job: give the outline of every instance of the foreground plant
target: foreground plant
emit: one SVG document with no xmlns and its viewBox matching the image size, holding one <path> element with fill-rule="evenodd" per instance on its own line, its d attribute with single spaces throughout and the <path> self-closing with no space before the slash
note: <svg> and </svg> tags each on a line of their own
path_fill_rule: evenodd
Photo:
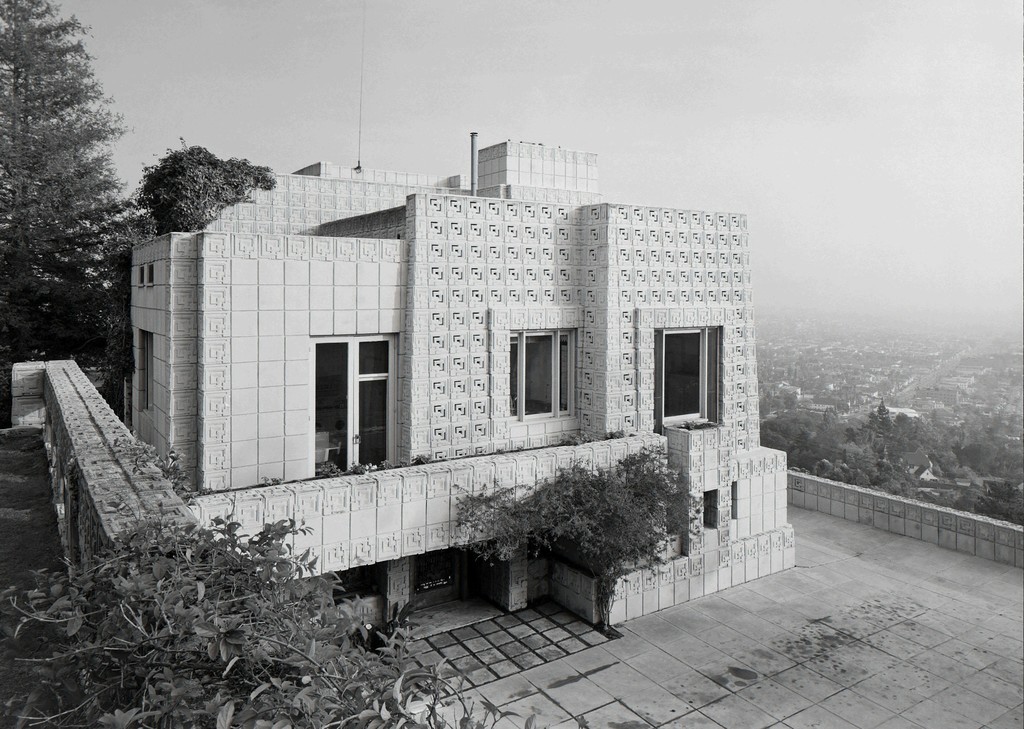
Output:
<svg viewBox="0 0 1024 729">
<path fill-rule="evenodd" d="M 7 647 L 31 657 L 39 676 L 39 686 L 15 710 L 20 717 L 19 726 L 178 727 L 285 729 L 289 727 L 485 727 L 502 716 L 495 707 L 486 706 L 477 720 L 455 686 L 439 678 L 435 668 L 422 668 L 409 656 L 407 631 L 398 628 L 377 650 L 367 649 L 368 635 L 353 602 L 334 603 L 332 581 L 313 575 L 314 562 L 307 553 L 294 558 L 288 545 L 296 531 L 291 521 L 268 525 L 254 537 L 241 536 L 238 524 L 217 521 L 212 529 L 149 523 L 127 535 L 92 567 L 72 574 L 36 572 L 36 589 L 25 592 L 11 588 L 1 595 Z"/>
</svg>

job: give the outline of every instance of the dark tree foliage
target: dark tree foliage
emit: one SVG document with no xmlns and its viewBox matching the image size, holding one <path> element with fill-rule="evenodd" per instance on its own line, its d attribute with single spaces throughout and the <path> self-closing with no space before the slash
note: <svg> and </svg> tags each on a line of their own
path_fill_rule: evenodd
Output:
<svg viewBox="0 0 1024 729">
<path fill-rule="evenodd" d="M 86 30 L 75 18 L 61 19 L 55 7 L 45 0 L 0 0 L 0 428 L 9 422 L 9 376 L 12 362 L 34 359 L 75 358 L 87 365 L 99 362 L 104 349 L 106 288 L 109 284 L 104 264 L 104 246 L 118 225 L 124 209 L 110 157 L 110 144 L 123 133 L 119 117 L 113 113 L 92 71 L 91 60 L 81 40 Z"/>
<path fill-rule="evenodd" d="M 1024 478 L 1024 462 L 1019 441 L 1004 437 L 1015 428 L 988 414 L 968 414 L 962 422 L 950 425 L 932 416 L 910 418 L 901 413 L 893 417 L 882 402 L 861 422 L 843 422 L 827 416 L 819 418 L 800 411 L 784 412 L 761 423 L 761 444 L 786 451 L 791 467 L 830 479 L 901 495 L 930 500 L 956 508 L 1019 523 L 1024 519 L 1024 504 L 1018 491 L 996 487 L 983 494 L 977 486 L 968 491 L 953 483 L 954 479 L 967 478 L 978 484 L 982 475 L 1002 478 L 1012 484 L 1019 484 Z M 942 480 L 938 483 L 919 481 L 910 473 L 904 455 L 918 451 L 925 453 L 932 464 L 932 474 Z M 950 491 L 956 486 L 957 494 L 932 497 L 916 489 L 933 486 Z"/>
<path fill-rule="evenodd" d="M 248 160 L 235 158 L 222 160 L 205 148 L 198 146 L 187 146 L 183 139 L 181 150 L 170 150 L 156 165 L 145 168 L 143 180 L 137 194 L 137 203 L 153 217 L 156 235 L 174 232 L 186 232 L 202 230 L 213 221 L 224 207 L 247 200 L 254 189 L 271 190 L 276 182 L 270 167 L 253 165 Z"/>
</svg>

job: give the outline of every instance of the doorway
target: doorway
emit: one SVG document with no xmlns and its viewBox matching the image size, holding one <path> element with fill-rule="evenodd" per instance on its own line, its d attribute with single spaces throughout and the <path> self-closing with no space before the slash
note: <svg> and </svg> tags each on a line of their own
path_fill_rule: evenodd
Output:
<svg viewBox="0 0 1024 729">
<path fill-rule="evenodd" d="M 445 549 L 418 555 L 414 558 L 412 574 L 412 599 L 415 606 L 419 608 L 430 607 L 457 600 L 465 600 L 468 596 L 468 583 L 466 579 L 467 555 L 465 550 L 457 549 Z"/>
<path fill-rule="evenodd" d="M 348 338 L 315 343 L 314 379 L 315 383 L 313 467 L 330 463 L 345 471 L 355 464 L 374 465 L 392 459 L 394 418 L 393 414 L 395 355 L 392 337 L 377 337 Z"/>
</svg>

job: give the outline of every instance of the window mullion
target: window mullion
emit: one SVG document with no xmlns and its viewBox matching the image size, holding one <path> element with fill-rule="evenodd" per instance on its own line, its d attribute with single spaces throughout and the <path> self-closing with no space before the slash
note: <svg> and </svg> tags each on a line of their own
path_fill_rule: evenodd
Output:
<svg viewBox="0 0 1024 729">
<path fill-rule="evenodd" d="M 359 443 L 357 438 L 359 426 L 357 415 L 358 411 L 359 381 L 358 363 L 359 341 L 352 341 L 347 348 L 348 361 L 348 385 L 347 418 L 346 437 L 349 441 L 346 445 L 349 463 L 344 464 L 346 469 L 353 463 L 359 463 Z"/>
<path fill-rule="evenodd" d="M 526 412 L 526 336 L 523 332 L 518 335 L 517 358 L 518 356 L 518 381 L 517 385 L 519 408 L 519 420 L 525 420 Z"/>
</svg>

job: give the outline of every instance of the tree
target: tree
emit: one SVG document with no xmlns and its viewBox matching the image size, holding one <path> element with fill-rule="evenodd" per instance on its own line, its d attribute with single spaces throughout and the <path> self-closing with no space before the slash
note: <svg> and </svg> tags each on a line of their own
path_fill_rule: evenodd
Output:
<svg viewBox="0 0 1024 729">
<path fill-rule="evenodd" d="M 272 189 L 276 181 L 270 168 L 253 165 L 246 160 L 222 160 L 205 148 L 198 146 L 186 146 L 179 150 L 171 150 L 155 165 L 145 168 L 142 182 L 134 197 L 134 204 L 120 221 L 106 248 L 105 273 L 110 282 L 105 303 L 105 376 L 101 391 L 116 413 L 125 413 L 130 405 L 124 401 L 124 384 L 134 371 L 130 306 L 133 244 L 157 233 L 200 231 L 216 218 L 225 206 L 247 200 L 254 189 Z"/>
<path fill-rule="evenodd" d="M 88 363 L 97 361 L 104 349 L 104 242 L 124 211 L 110 157 L 110 146 L 124 131 L 92 73 L 91 59 L 80 40 L 86 29 L 74 18 L 62 19 L 48 0 L 0 0 L 0 428 L 8 422 L 10 367 L 13 362 L 27 359 L 74 358 Z"/>
<path fill-rule="evenodd" d="M 248 160 L 235 158 L 222 160 L 205 148 L 198 146 L 188 146 L 182 139 L 182 149 L 169 151 L 156 165 L 145 168 L 143 180 L 136 197 L 139 205 L 152 216 L 157 236 L 171 232 L 199 231 L 209 225 L 226 206 L 247 200 L 254 189 L 271 190 L 275 184 L 274 174 L 269 167 L 253 165 Z"/>
</svg>

